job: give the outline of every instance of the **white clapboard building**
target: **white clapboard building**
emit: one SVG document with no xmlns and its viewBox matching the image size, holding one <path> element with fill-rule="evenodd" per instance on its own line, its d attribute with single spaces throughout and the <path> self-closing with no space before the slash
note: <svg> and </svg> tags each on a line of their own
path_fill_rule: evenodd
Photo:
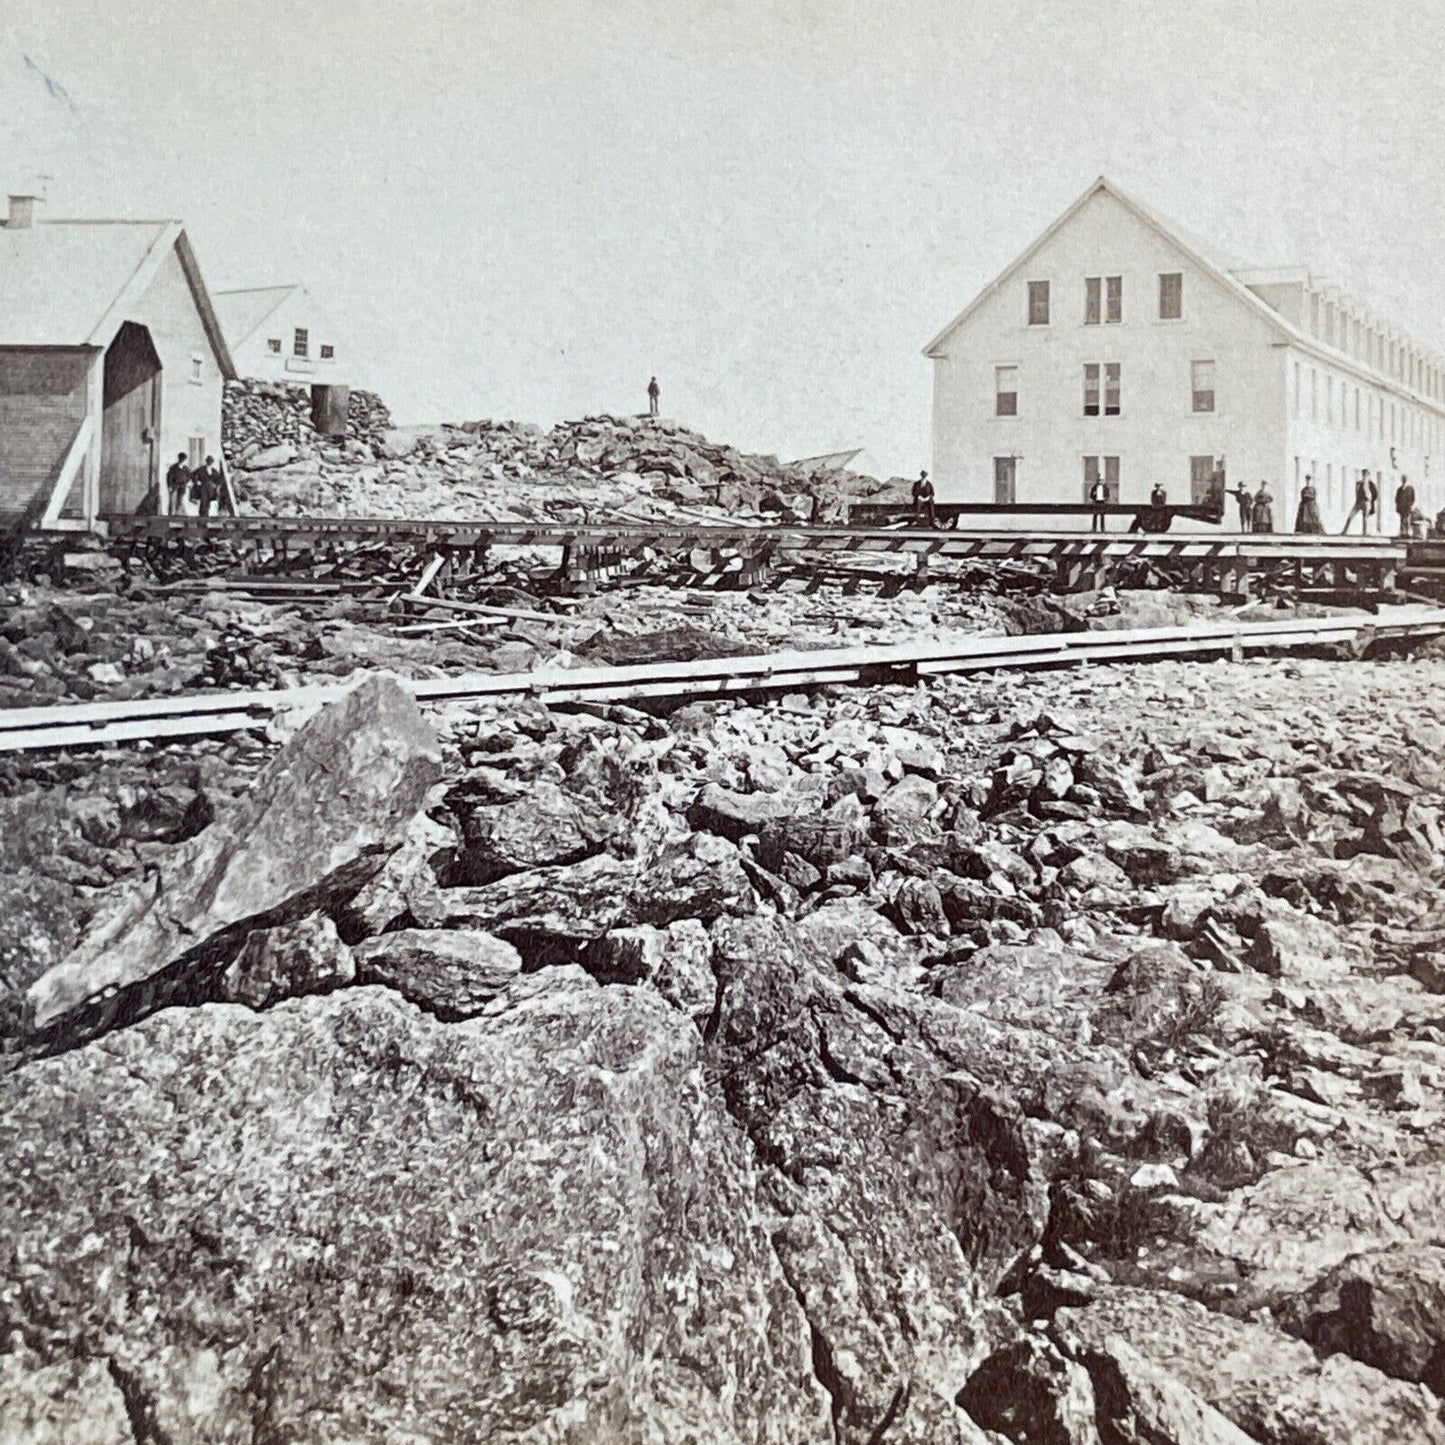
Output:
<svg viewBox="0 0 1445 1445">
<path fill-rule="evenodd" d="M 1393 530 L 1392 500 L 1400 477 L 1407 474 L 1428 517 L 1444 504 L 1442 449 L 1445 445 L 1445 359 L 1304 267 L 1258 269 L 1228 264 L 1105 178 L 1100 178 L 926 346 L 934 365 L 933 466 L 939 499 L 979 502 L 1080 501 L 1098 475 L 1123 502 L 1145 501 L 1158 483 L 1172 502 L 1203 499 L 1215 461 L 1224 458 L 1228 487 L 1269 482 L 1278 530 L 1290 529 L 1305 476 L 1314 475 L 1326 529 L 1343 526 L 1361 468 L 1376 476 L 1384 497 L 1384 526 Z"/>
</svg>

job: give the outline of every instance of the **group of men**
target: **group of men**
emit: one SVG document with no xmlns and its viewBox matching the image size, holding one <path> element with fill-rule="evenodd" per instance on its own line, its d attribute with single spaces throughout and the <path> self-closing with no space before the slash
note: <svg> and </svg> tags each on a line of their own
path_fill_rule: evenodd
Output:
<svg viewBox="0 0 1445 1445">
<path fill-rule="evenodd" d="M 1368 470 L 1361 470 L 1355 485 L 1354 502 L 1341 533 L 1348 532 L 1356 516 L 1360 517 L 1362 534 L 1369 532 L 1372 517 L 1379 530 L 1380 492 L 1378 484 Z M 1417 503 L 1416 491 L 1406 475 L 1402 475 L 1394 494 L 1394 504 L 1398 525 L 1398 534 L 1403 537 L 1424 538 L 1425 518 Z M 1436 530 L 1440 531 L 1440 518 L 1436 519 Z"/>
<path fill-rule="evenodd" d="M 197 516 L 206 517 L 213 511 L 235 514 L 223 469 L 213 455 L 207 454 L 202 465 L 193 468 L 189 465 L 187 452 L 180 452 L 166 473 L 167 515 L 185 515 L 187 498 L 195 504 Z"/>
</svg>

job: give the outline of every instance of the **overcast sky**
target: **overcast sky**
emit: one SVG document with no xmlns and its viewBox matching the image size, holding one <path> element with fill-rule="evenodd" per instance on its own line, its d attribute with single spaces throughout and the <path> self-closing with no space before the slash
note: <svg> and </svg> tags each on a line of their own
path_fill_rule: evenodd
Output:
<svg viewBox="0 0 1445 1445">
<path fill-rule="evenodd" d="M 927 462 L 930 376 L 922 345 L 1100 172 L 1230 252 L 1257 264 L 1299 261 L 1337 277 L 1423 339 L 1445 342 L 1445 3 L 1353 0 L 980 4 L 967 0 L 481 0 L 4 0 L 0 7 L 0 158 L 11 182 L 49 170 L 54 214 L 182 217 L 213 289 L 304 280 L 341 325 L 362 372 L 403 421 L 511 417 L 542 421 L 642 406 L 649 373 L 660 375 L 664 411 L 718 439 L 788 457 L 862 444 L 888 469 L 909 473 Z M 65 94 L 51 94 L 19 55 L 30 55 Z"/>
</svg>

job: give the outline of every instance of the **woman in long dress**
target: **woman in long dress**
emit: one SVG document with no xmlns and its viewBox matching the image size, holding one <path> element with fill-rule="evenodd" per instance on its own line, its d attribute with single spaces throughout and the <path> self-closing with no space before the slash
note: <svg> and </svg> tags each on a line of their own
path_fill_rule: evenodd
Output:
<svg viewBox="0 0 1445 1445">
<path fill-rule="evenodd" d="M 1272 506 L 1273 498 L 1265 482 L 1262 480 L 1254 498 L 1253 517 L 1253 531 L 1257 533 L 1270 533 L 1274 531 Z"/>
<path fill-rule="evenodd" d="M 1312 476 L 1306 476 L 1300 496 L 1294 529 L 1297 534 L 1322 534 L 1324 530 L 1317 504 L 1317 492 Z"/>
</svg>

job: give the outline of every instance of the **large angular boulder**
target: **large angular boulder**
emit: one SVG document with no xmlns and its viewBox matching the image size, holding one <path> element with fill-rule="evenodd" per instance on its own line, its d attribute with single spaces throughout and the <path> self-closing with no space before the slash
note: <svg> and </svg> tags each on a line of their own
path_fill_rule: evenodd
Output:
<svg viewBox="0 0 1445 1445">
<path fill-rule="evenodd" d="M 354 988 L 256 1013 L 226 1004 L 171 1010 L 0 1079 L 0 1334 L 38 1352 L 0 1367 L 0 1403 L 26 1402 L 0 1416 L 0 1439 L 32 1420 L 50 1428 L 19 1436 L 29 1444 L 256 1441 L 333 1445 L 340 1441 L 698 1440 L 731 1445 L 832 1441 L 827 1393 L 813 1372 L 809 1325 L 774 1253 L 755 1158 L 705 1077 L 698 1030 L 648 989 L 601 988 L 570 970 L 535 988 L 521 981 L 478 1019 L 447 1025 L 380 988 Z M 101 1432 L 120 1404 L 135 1433 Z M 93 1433 L 70 1428 L 81 1410 L 96 1417 Z"/>
<path fill-rule="evenodd" d="M 320 914 L 289 924 L 249 933 L 222 975 L 217 992 L 223 1000 L 261 1009 L 288 997 L 317 992 L 351 983 L 356 971 L 351 951 L 341 940 L 332 919 Z"/>
<path fill-rule="evenodd" d="M 386 933 L 357 945 L 353 953 L 361 982 L 384 984 L 439 1018 L 453 1020 L 474 1016 L 507 987 L 522 969 L 522 959 L 513 946 L 480 930 L 410 929 Z"/>
<path fill-rule="evenodd" d="M 1153 1365 L 1174 1377 L 1262 1445 L 1397 1445 L 1406 1440 L 1425 1445 L 1443 1445 L 1445 1430 L 1434 1398 L 1417 1386 L 1404 1384 L 1340 1354 L 1319 1361 L 1308 1345 L 1268 1326 L 1236 1320 L 1180 1296 L 1117 1288 L 1085 1308 L 1060 1310 L 1053 1326 L 1065 1352 L 1074 1359 L 1106 1351 L 1116 1337 Z"/>
<path fill-rule="evenodd" d="M 595 808 L 582 806 L 577 798 L 551 782 L 538 781 L 517 801 L 471 808 L 463 819 L 463 846 L 456 859 L 452 882 L 478 886 L 526 869 L 574 863 L 600 852 L 614 831 L 614 821 L 597 815 Z"/>
<path fill-rule="evenodd" d="M 1438 1395 L 1445 1396 L 1445 1249 L 1435 1245 L 1400 1245 L 1390 1248 L 1370 1250 L 1344 1260 L 1302 1294 L 1277 1305 L 1275 1313 L 1280 1322 L 1324 1353 L 1343 1352 L 1394 1377 L 1423 1383 Z"/>
<path fill-rule="evenodd" d="M 40 1030 L 81 1012 L 86 1006 L 152 979 L 164 993 L 161 976 L 233 951 L 246 932 L 296 919 L 354 893 L 400 844 L 442 766 L 438 739 L 410 696 L 393 679 L 370 678 L 310 719 L 262 772 L 253 787 L 203 831 L 168 853 L 154 874 L 124 888 L 71 954 L 33 983 L 26 998 L 31 1025 Z"/>
</svg>

